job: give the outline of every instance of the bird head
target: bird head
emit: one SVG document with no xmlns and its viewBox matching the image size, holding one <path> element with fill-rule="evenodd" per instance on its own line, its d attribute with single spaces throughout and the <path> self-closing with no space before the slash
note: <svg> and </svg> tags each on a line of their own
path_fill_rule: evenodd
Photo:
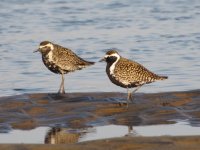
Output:
<svg viewBox="0 0 200 150">
<path fill-rule="evenodd" d="M 43 54 L 47 54 L 54 49 L 54 47 L 53 43 L 52 43 L 48 41 L 44 41 L 40 43 L 39 48 L 35 51 L 33 52 L 39 52 Z"/>
<path fill-rule="evenodd" d="M 118 61 L 120 58 L 120 56 L 116 50 L 112 49 L 108 51 L 107 51 L 105 56 L 100 60 L 100 62 L 105 61 L 108 63 L 112 63 Z"/>
</svg>

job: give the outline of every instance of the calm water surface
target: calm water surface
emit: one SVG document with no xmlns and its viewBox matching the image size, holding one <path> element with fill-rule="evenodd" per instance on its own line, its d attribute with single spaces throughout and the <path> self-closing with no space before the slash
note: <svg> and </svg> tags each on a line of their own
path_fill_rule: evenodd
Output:
<svg viewBox="0 0 200 150">
<path fill-rule="evenodd" d="M 68 1 L 60 0 L 37 0 L 33 1 L 23 0 L 1 0 L 0 5 L 0 50 L 1 54 L 0 61 L 0 96 L 11 95 L 26 93 L 49 92 L 57 92 L 60 82 L 60 76 L 52 73 L 43 65 L 40 54 L 32 53 L 37 48 L 39 43 L 44 40 L 49 40 L 69 48 L 85 59 L 92 61 L 98 61 L 105 53 L 106 49 L 113 48 L 118 48 L 121 55 L 130 59 L 136 60 L 151 70 L 159 74 L 169 75 L 168 80 L 151 84 L 141 88 L 140 92 L 154 92 L 177 91 L 195 89 L 199 89 L 200 77 L 200 63 L 199 59 L 200 55 L 200 0 L 142 0 L 124 0 L 120 2 L 115 0 L 109 0 L 93 1 L 87 0 L 83 1 L 79 0 Z M 66 91 L 71 92 L 77 92 L 118 91 L 125 92 L 127 91 L 110 83 L 105 73 L 105 63 L 96 63 L 96 65 L 77 72 L 66 75 Z"/>
<path fill-rule="evenodd" d="M 142 137 L 161 136 L 199 136 L 200 134 L 199 126 L 192 126 L 188 124 L 187 120 L 181 120 L 174 124 L 157 125 L 139 126 L 131 126 L 113 125 L 109 125 L 93 127 L 84 129 L 77 129 L 61 128 L 39 127 L 32 130 L 12 130 L 11 132 L 7 133 L 0 133 L 0 143 L 24 143 L 28 144 L 32 143 L 39 144 L 45 144 L 43 143 L 50 144 L 64 144 L 81 142 L 88 141 L 118 137 L 130 136 L 131 137 L 144 136 Z"/>
</svg>

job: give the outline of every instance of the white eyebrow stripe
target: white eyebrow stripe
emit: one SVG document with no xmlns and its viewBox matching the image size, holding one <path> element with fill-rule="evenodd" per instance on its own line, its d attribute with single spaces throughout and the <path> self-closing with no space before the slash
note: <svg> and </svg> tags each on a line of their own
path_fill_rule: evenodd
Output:
<svg viewBox="0 0 200 150">
<path fill-rule="evenodd" d="M 103 57 L 105 58 L 113 56 L 118 57 L 116 58 L 120 57 L 119 54 L 115 53 L 114 53 L 110 55 L 107 55 L 107 54 Z"/>
<path fill-rule="evenodd" d="M 53 44 L 49 43 L 48 44 L 41 46 L 39 46 L 39 48 L 48 47 L 50 47 L 51 50 L 55 49 L 54 48 Z"/>
<path fill-rule="evenodd" d="M 42 48 L 46 46 L 46 45 L 42 46 L 39 46 L 39 48 Z"/>
<path fill-rule="evenodd" d="M 109 56 L 114 56 L 118 58 L 119 58 L 119 55 L 116 53 L 114 53 Z"/>
</svg>

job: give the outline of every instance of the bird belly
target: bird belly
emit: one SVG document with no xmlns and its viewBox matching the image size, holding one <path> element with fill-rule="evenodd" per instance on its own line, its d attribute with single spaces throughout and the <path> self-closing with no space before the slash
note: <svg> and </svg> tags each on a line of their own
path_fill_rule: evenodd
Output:
<svg viewBox="0 0 200 150">
<path fill-rule="evenodd" d="M 113 75 L 109 74 L 108 75 L 108 76 L 112 83 L 118 86 L 125 88 L 133 88 L 139 86 L 140 84 L 136 82 L 133 82 L 131 83 L 125 80 L 121 79 L 121 80 Z"/>
<path fill-rule="evenodd" d="M 43 62 L 48 69 L 52 72 L 58 74 L 67 73 L 67 71 L 63 70 L 57 65 L 52 61 L 48 61 L 50 60 L 44 57 L 42 57 Z"/>
</svg>

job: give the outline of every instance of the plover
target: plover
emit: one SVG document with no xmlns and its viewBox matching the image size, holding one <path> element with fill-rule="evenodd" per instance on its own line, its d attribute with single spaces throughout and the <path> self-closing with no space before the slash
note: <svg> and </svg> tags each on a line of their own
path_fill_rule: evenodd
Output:
<svg viewBox="0 0 200 150">
<path fill-rule="evenodd" d="M 90 62 L 83 59 L 78 56 L 73 52 L 69 49 L 53 43 L 48 41 L 44 41 L 40 43 L 39 47 L 35 52 L 39 51 L 42 55 L 42 58 L 43 62 L 48 69 L 54 73 L 59 74 L 61 74 L 62 78 L 62 80 L 58 93 L 62 93 L 61 94 L 65 93 L 64 84 L 64 74 L 75 71 L 75 70 L 79 70 L 86 67 L 91 65 L 95 63 L 94 62 Z"/>
<path fill-rule="evenodd" d="M 138 90 L 139 88 L 145 84 L 148 84 L 154 82 L 158 80 L 163 80 L 169 78 L 166 76 L 161 76 L 157 75 L 150 71 L 140 64 L 134 61 L 132 61 L 121 56 L 119 54 L 116 50 L 112 49 L 106 53 L 106 54 L 103 59 L 100 60 L 101 63 L 101 61 L 105 61 L 107 62 L 106 71 L 107 74 L 112 83 L 113 83 L 118 86 L 125 88 L 127 88 L 127 94 L 128 92 L 127 101 L 127 106 L 128 108 L 128 103 L 133 100 L 132 94 Z M 136 89 L 132 91 L 128 89 L 134 88 L 135 87 Z"/>
</svg>

